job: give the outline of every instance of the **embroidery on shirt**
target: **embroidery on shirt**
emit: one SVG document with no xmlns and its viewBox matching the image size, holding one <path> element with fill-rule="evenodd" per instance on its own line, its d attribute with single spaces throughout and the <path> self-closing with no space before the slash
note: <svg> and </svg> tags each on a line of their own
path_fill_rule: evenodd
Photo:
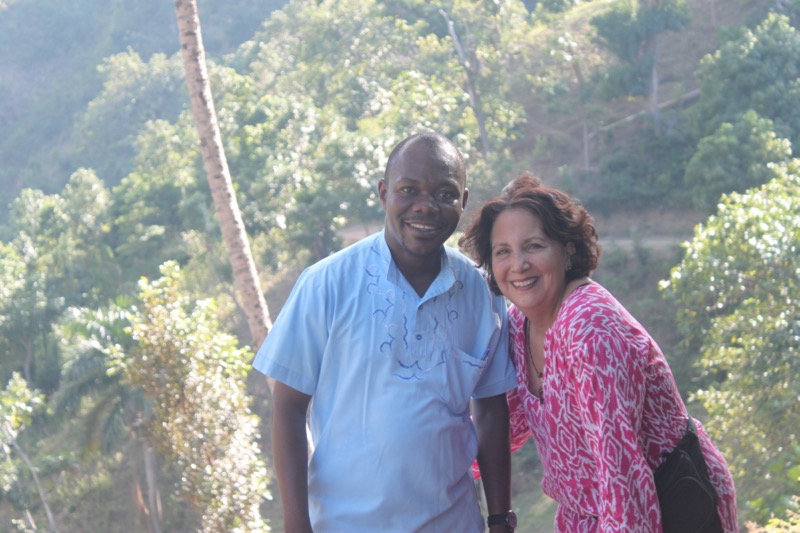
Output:
<svg viewBox="0 0 800 533">
<path fill-rule="evenodd" d="M 454 309 L 450 309 L 450 303 L 458 291 L 464 287 L 462 280 L 456 280 L 452 287 L 447 291 L 448 297 L 448 302 L 445 306 L 447 313 L 448 320 L 452 323 L 457 321 L 459 319 L 459 315 L 458 311 Z"/>
</svg>

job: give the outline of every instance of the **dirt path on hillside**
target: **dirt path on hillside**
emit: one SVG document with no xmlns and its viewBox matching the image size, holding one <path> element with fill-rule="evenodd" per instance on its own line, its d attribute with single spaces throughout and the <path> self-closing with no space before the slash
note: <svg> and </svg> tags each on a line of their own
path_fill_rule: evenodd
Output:
<svg viewBox="0 0 800 533">
<path fill-rule="evenodd" d="M 606 249 L 620 248 L 631 250 L 638 246 L 658 251 L 666 251 L 693 238 L 695 226 L 705 219 L 704 215 L 688 210 L 652 210 L 640 212 L 628 212 L 620 210 L 612 214 L 595 216 L 596 223 L 601 245 Z M 383 220 L 361 223 L 353 223 L 339 231 L 346 245 L 351 244 L 381 229 L 383 225 Z"/>
</svg>

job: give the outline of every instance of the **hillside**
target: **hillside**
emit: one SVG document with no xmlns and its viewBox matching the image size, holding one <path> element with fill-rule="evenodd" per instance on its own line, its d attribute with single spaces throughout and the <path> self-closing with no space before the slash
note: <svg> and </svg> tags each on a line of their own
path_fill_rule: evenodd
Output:
<svg viewBox="0 0 800 533">
<path fill-rule="evenodd" d="M 68 4 L 55 0 L 38 0 L 0 3 L 0 148 L 0 225 L 7 219 L 7 204 L 24 188 L 39 188 L 49 193 L 58 192 L 73 171 L 89 162 L 80 159 L 80 142 L 73 129 L 89 103 L 102 89 L 98 68 L 109 56 L 133 49 L 146 60 L 156 53 L 171 55 L 178 52 L 179 45 L 172 4 L 153 0 L 142 0 L 133 4 L 92 0 L 77 0 Z M 203 17 L 204 42 L 210 58 L 221 58 L 252 36 L 269 13 L 285 4 L 287 0 L 272 0 L 259 2 L 200 0 L 199 4 Z M 106 176 L 110 183 L 117 183 L 122 175 Z"/>
<path fill-rule="evenodd" d="M 200 0 L 215 101 L 238 200 L 273 320 L 303 268 L 382 226 L 374 188 L 392 145 L 414 128 L 435 127 L 458 140 L 470 164 L 468 214 L 519 172 L 527 170 L 579 197 L 594 215 L 604 253 L 594 278 L 610 289 L 650 332 L 667 355 L 685 400 L 725 378 L 695 364 L 702 355 L 678 320 L 679 312 L 710 310 L 705 300 L 682 306 L 664 299 L 657 286 L 684 257 L 682 246 L 709 214 L 691 202 L 697 190 L 719 201 L 719 188 L 694 189 L 684 175 L 704 136 L 695 125 L 703 101 L 698 71 L 701 60 L 787 2 L 688 0 L 688 27 L 658 36 L 658 113 L 651 113 L 640 83 L 611 84 L 621 61 L 595 32 L 592 19 L 624 4 L 621 0 L 574 1 L 565 13 L 526 12 L 536 2 L 384 1 L 263 2 Z M 143 476 L 153 462 L 152 435 L 168 438 L 152 415 L 151 391 L 126 380 L 126 371 L 151 358 L 127 326 L 155 316 L 144 310 L 143 281 L 167 277 L 159 267 L 169 262 L 179 280 L 161 295 L 181 303 L 175 309 L 207 304 L 205 315 L 164 314 L 151 325 L 165 336 L 151 347 L 178 346 L 162 360 L 163 368 L 214 356 L 182 343 L 195 320 L 204 334 L 231 336 L 205 345 L 239 347 L 225 364 L 197 364 L 217 370 L 242 364 L 238 374 L 220 377 L 220 386 L 246 387 L 253 405 L 236 404 L 237 415 L 251 409 L 258 426 L 258 453 L 270 464 L 270 397 L 263 379 L 250 369 L 249 336 L 215 213 L 187 100 L 171 5 L 148 0 L 135 4 L 78 0 L 70 6 L 56 0 L 0 0 L 0 315 L 0 378 L 16 372 L 45 395 L 48 408 L 29 421 L 21 441 L 37 466 L 63 531 L 142 531 L 160 484 L 168 531 L 197 531 L 204 504 L 180 496 L 184 464 L 159 447 L 157 475 Z M 721 183 L 741 169 L 756 186 L 770 179 L 773 152 L 788 158 L 786 124 L 776 114 L 738 123 L 734 132 L 707 144 L 724 155 L 699 169 Z M 538 458 L 530 445 L 515 456 L 515 506 L 526 524 L 542 524 L 536 533 L 551 530 L 553 506 L 538 490 Z M 34 482 L 20 461 L 10 465 L 19 479 L 0 501 L 0 524 L 27 515 L 27 529 L 46 523 Z M 752 94 L 779 100 L 763 77 L 752 92 L 740 89 L 735 108 L 719 119 L 733 122 L 750 104 Z M 446 6 L 467 53 L 465 62 L 439 9 Z M 262 513 L 280 530 L 279 501 L 263 501 Z M 699 416 L 728 423 L 725 411 L 704 413 L 697 402 L 689 408 Z M 790 492 L 780 487 L 760 512 L 783 510 L 768 506 Z M 800 56 L 800 38 L 785 64 Z M 11 214 L 6 207 L 18 197 L 17 210 Z M 697 286 L 718 285 L 699 278 Z"/>
<path fill-rule="evenodd" d="M 719 1 L 697 0 L 686 0 L 690 24 L 681 32 L 668 32 L 659 38 L 659 54 L 658 67 L 660 83 L 659 103 L 664 111 L 684 109 L 697 99 L 698 83 L 696 72 L 702 58 L 716 51 L 731 31 L 743 25 L 750 26 L 760 19 L 769 1 L 743 2 L 721 6 Z M 567 106 L 566 111 L 552 112 L 552 105 L 543 105 L 540 99 L 529 98 L 525 105 L 527 119 L 524 138 L 514 147 L 514 154 L 525 166 L 551 183 L 560 183 L 565 168 L 583 168 L 582 121 L 577 103 Z M 645 97 L 617 99 L 595 103 L 588 111 L 588 131 L 592 139 L 589 152 L 590 164 L 594 165 L 614 146 L 625 146 L 628 135 L 637 135 L 636 125 L 645 120 L 648 103 Z M 592 38 L 594 32 L 589 23 L 591 18 L 603 12 L 611 2 L 588 2 L 579 5 L 568 14 L 563 25 L 575 40 L 582 59 L 587 63 L 612 60 Z M 578 87 L 576 83 L 566 97 L 576 103 Z M 543 137 L 548 140 L 546 148 L 535 150 L 535 143 Z M 612 135 L 610 141 L 604 139 L 603 133 Z"/>
<path fill-rule="evenodd" d="M 30 10 L 28 2 L 13 3 L 0 16 L 0 120 L 4 125 L 0 143 L 0 222 L 6 220 L 6 206 L 23 187 L 40 188 L 49 193 L 58 191 L 75 169 L 90 162 L 79 158 L 80 140 L 74 137 L 73 124 L 100 89 L 97 68 L 105 57 L 130 49 L 135 50 L 146 60 L 154 53 L 173 54 L 178 49 L 171 9 L 159 3 L 157 8 L 145 2 L 135 9 L 107 3 L 102 9 L 94 9 L 92 0 L 81 0 L 67 15 L 57 3 L 43 0 L 35 12 Z M 691 22 L 685 32 L 662 38 L 659 64 L 662 102 L 679 98 L 698 88 L 693 76 L 700 58 L 718 48 L 721 30 L 745 23 L 760 13 L 768 1 L 741 3 L 723 9 L 712 1 L 687 0 Z M 558 182 L 560 168 L 581 166 L 581 120 L 577 113 L 561 112 L 555 114 L 541 104 L 541 100 L 522 98 L 527 117 L 525 131 L 512 150 L 521 163 L 551 182 Z M 260 2 L 257 7 L 226 6 L 226 16 L 219 16 L 220 6 L 216 0 L 200 1 L 206 44 L 210 60 L 219 59 L 253 34 L 260 20 L 286 1 Z M 587 59 L 602 53 L 590 39 L 589 19 L 604 9 L 608 0 L 581 3 L 567 15 L 564 25 L 576 37 Z M 644 102 L 635 99 L 609 102 L 594 110 L 589 126 L 592 133 L 642 110 Z M 19 30 L 32 24 L 36 25 L 47 38 Z M 604 147 L 594 144 L 592 157 L 594 161 L 603 154 Z M 110 184 L 117 183 L 122 175 L 104 176 Z M 545 146 L 536 146 L 542 138 L 549 139 Z"/>
</svg>

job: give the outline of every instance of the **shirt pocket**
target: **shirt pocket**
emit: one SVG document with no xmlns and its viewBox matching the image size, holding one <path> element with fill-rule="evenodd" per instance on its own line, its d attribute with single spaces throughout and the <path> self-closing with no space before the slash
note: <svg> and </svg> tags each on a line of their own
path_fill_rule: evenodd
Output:
<svg viewBox="0 0 800 533">
<path fill-rule="evenodd" d="M 470 400 L 486 365 L 486 360 L 477 357 L 457 349 L 453 349 L 443 355 L 439 363 L 431 371 L 432 384 L 438 394 L 453 413 L 462 413 L 468 409 Z"/>
</svg>

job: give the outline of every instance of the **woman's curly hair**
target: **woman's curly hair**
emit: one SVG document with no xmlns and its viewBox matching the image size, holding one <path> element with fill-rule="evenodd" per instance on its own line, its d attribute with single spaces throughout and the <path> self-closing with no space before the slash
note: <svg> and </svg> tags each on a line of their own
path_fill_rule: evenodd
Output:
<svg viewBox="0 0 800 533">
<path fill-rule="evenodd" d="M 491 258 L 491 234 L 493 226 L 500 213 L 509 209 L 527 209 L 541 221 L 546 237 L 565 245 L 572 243 L 576 251 L 571 257 L 571 267 L 566 273 L 566 281 L 590 275 L 597 267 L 601 250 L 593 218 L 584 207 L 563 191 L 543 185 L 539 178 L 524 173 L 504 187 L 500 195 L 488 201 L 478 212 L 459 241 L 459 246 L 472 256 L 481 268 L 488 273 L 490 288 L 497 294 L 501 294 L 492 271 Z"/>
</svg>

